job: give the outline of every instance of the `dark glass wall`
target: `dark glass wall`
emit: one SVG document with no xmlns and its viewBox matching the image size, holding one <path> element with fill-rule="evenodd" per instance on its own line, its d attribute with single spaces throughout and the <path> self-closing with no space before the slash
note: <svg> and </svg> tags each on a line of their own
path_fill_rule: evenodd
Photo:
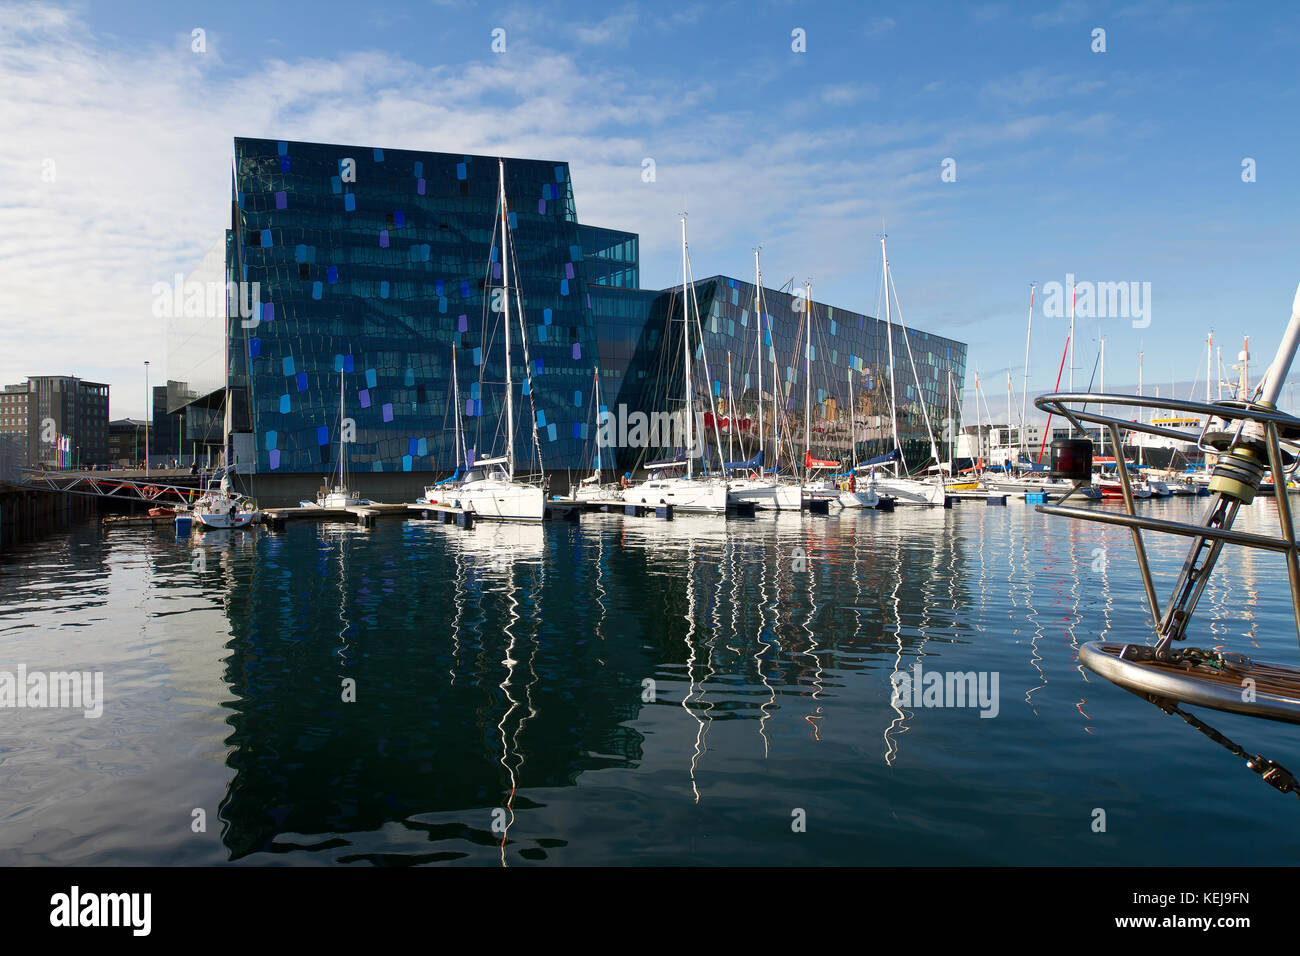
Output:
<svg viewBox="0 0 1300 956">
<path fill-rule="evenodd" d="M 499 314 L 491 311 L 492 291 L 501 286 L 496 158 L 266 140 L 236 139 L 232 229 L 225 244 L 228 281 L 258 284 L 251 319 L 230 310 L 226 367 L 235 396 L 233 430 L 253 430 L 258 473 L 325 473 L 337 466 L 341 384 L 344 416 L 356 424 L 348 467 L 362 471 L 448 471 L 454 466 L 456 419 L 477 457 L 503 453 L 504 347 Z M 650 412 L 681 408 L 680 290 L 639 290 L 639 238 L 633 233 L 578 224 L 567 163 L 509 159 L 505 169 L 514 261 L 524 299 L 525 352 L 516 323 L 512 340 L 516 458 L 527 469 L 550 469 L 589 468 L 594 448 L 593 368 L 600 363 L 602 405 Z M 775 393 L 790 418 L 801 455 L 804 389 L 800 311 L 791 295 L 764 291 L 773 330 L 758 344 L 753 284 L 717 275 L 696 283 L 710 375 L 698 403 L 738 422 L 731 438 L 747 451 L 756 444 L 759 359 L 768 435 Z M 885 323 L 861 314 L 815 304 L 812 334 L 814 455 L 848 457 L 850 388 L 861 458 L 890 448 Z M 920 386 L 913 382 L 901 328 L 893 327 L 899 426 L 909 463 L 919 465 L 930 454 L 919 402 L 924 397 L 940 434 L 951 372 L 955 395 L 964 386 L 965 346 L 943 337 L 908 331 Z M 186 441 L 221 425 L 216 409 L 190 407 Z M 621 469 L 637 464 L 641 450 L 619 449 L 613 457 Z M 452 347 L 460 386 L 458 402 L 452 388 Z"/>
<path fill-rule="evenodd" d="M 774 407 L 784 416 L 779 431 L 791 439 L 781 450 L 782 461 L 804 456 L 806 395 L 811 403 L 811 453 L 818 459 L 860 460 L 882 454 L 893 448 L 889 400 L 889 332 L 884 321 L 821 303 L 812 298 L 810 337 L 802 297 L 764 289 L 761 340 L 754 284 L 717 275 L 694 284 L 705 347 L 696 349 L 698 406 L 712 409 L 720 423 L 716 433 L 711 427 L 707 436 L 712 445 L 721 440 L 725 456 L 748 457 L 758 448 L 760 379 L 762 384 L 763 432 L 768 464 L 772 464 L 771 441 Z M 893 325 L 894 389 L 900 440 L 907 463 L 916 468 L 930 460 L 930 442 L 921 403 L 924 399 L 933 432 L 941 447 L 948 417 L 950 374 L 954 435 L 960 431 L 960 396 L 964 383 L 966 346 L 954 340 Z M 670 351 L 680 352 L 680 295 L 670 294 L 669 339 L 677 343 Z M 810 375 L 805 378 L 805 349 L 807 353 Z"/>
<path fill-rule="evenodd" d="M 498 314 L 489 311 L 490 290 L 502 283 L 499 240 L 494 244 L 499 166 L 494 158 L 382 149 L 239 139 L 236 144 L 236 225 L 232 258 L 237 279 L 260 286 L 258 313 L 252 328 L 231 318 L 233 349 L 247 356 L 247 378 L 260 473 L 330 471 L 337 456 L 341 379 L 344 415 L 356 422 L 356 442 L 349 447 L 349 468 L 374 471 L 449 469 L 454 462 L 452 415 L 460 415 L 469 446 L 480 456 L 503 453 L 504 343 Z M 521 467 L 537 467 L 531 424 L 535 420 L 544 468 L 575 464 L 588 437 L 590 381 L 596 353 L 583 258 L 566 163 L 510 159 L 505 170 L 515 261 L 525 302 L 526 355 L 515 326 L 512 362 L 518 425 L 514 438 Z M 461 402 L 453 409 L 451 362 L 455 345 Z"/>
<path fill-rule="evenodd" d="M 628 289 L 640 289 L 639 260 L 639 236 L 634 233 L 593 226 L 579 225 L 579 233 L 588 269 L 588 280 L 599 285 Z"/>
</svg>

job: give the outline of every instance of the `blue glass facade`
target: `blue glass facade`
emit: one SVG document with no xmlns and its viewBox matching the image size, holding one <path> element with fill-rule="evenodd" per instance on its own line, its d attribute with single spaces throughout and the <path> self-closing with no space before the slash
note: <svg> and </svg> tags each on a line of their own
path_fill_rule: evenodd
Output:
<svg viewBox="0 0 1300 956">
<path fill-rule="evenodd" d="M 259 285 L 259 310 L 252 323 L 232 321 L 232 353 L 247 356 L 247 389 L 259 473 L 328 471 L 337 449 L 341 376 L 345 416 L 355 421 L 355 443 L 349 446 L 350 468 L 373 471 L 427 471 L 450 467 L 455 460 L 451 414 L 460 414 L 468 445 L 480 456 L 502 451 L 505 439 L 497 433 L 504 396 L 504 341 L 489 305 L 492 287 L 501 285 L 501 262 L 492 240 L 497 208 L 498 168 L 495 158 L 238 138 L 235 143 L 235 238 L 231 260 L 236 279 Z M 527 362 L 517 340 L 512 358 L 516 408 L 536 412 L 543 468 L 562 467 L 580 457 L 588 432 L 586 401 L 597 344 L 586 293 L 588 283 L 566 163 L 507 159 L 504 170 L 517 270 L 526 306 Z M 515 437 L 521 468 L 538 468 L 529 422 L 523 420 Z M 455 346 L 461 406 L 453 409 L 451 364 Z"/>
<path fill-rule="evenodd" d="M 455 463 L 453 416 L 459 416 L 467 444 L 480 456 L 503 452 L 504 344 L 490 298 L 501 282 L 500 252 L 493 240 L 497 211 L 498 163 L 491 157 L 237 138 L 227 270 L 230 280 L 258 285 L 252 320 L 229 319 L 229 377 L 236 394 L 236 424 L 252 431 L 255 469 L 261 475 L 329 472 L 338 448 L 340 378 L 346 416 L 356 424 L 348 467 L 357 472 L 449 471 Z M 507 158 L 505 174 L 516 270 L 524 302 L 527 359 L 516 334 L 511 357 L 519 425 L 513 439 L 521 469 L 579 469 L 590 465 L 595 434 L 591 371 L 599 363 L 603 405 L 657 411 L 679 394 L 680 290 L 640 290 L 638 237 L 633 233 L 578 224 L 567 163 Z M 880 413 L 885 324 L 858 314 L 818 305 L 814 311 L 814 400 L 819 423 L 845 419 L 849 367 L 860 373 L 855 398 L 863 415 Z M 696 283 L 715 402 L 725 399 L 727 356 L 730 352 L 734 407 L 756 407 L 758 357 L 752 283 L 716 276 Z M 922 385 L 916 392 L 898 327 L 894 328 L 901 431 L 910 443 L 925 435 L 917 401 L 923 395 L 938 418 L 945 414 L 947 374 L 964 385 L 965 345 L 917 331 L 909 333 Z M 772 353 L 790 414 L 803 417 L 802 363 L 795 355 L 800 324 L 790 296 L 767 290 L 764 298 L 774 326 L 762 373 L 770 407 Z M 819 430 L 827 454 L 848 441 L 847 426 Z M 451 364 L 455 346 L 460 403 L 453 402 Z M 863 454 L 875 439 L 858 429 Z M 531 423 L 537 423 L 539 463 Z"/>
</svg>

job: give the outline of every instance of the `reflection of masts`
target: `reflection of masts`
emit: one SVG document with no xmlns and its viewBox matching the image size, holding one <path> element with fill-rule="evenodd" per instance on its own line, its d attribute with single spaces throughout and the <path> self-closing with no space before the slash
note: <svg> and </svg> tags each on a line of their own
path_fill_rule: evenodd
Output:
<svg viewBox="0 0 1300 956">
<path fill-rule="evenodd" d="M 814 582 L 815 575 L 814 566 L 811 556 L 811 539 L 805 551 L 808 610 L 804 625 L 809 641 L 809 648 L 803 653 L 812 658 L 814 673 L 814 690 L 811 697 L 814 702 L 819 701 L 822 690 L 822 669 L 820 664 L 819 647 L 813 623 L 816 608 Z M 804 718 L 811 725 L 813 740 L 819 740 L 819 722 L 822 718 L 822 707 L 818 702 L 813 711 Z"/>
<path fill-rule="evenodd" d="M 766 555 L 759 568 L 760 599 L 757 643 L 760 648 L 755 650 L 754 658 L 760 680 L 763 685 L 769 692 L 769 698 L 760 707 L 759 733 L 763 740 L 765 759 L 770 755 L 770 741 L 766 733 L 766 723 L 770 716 L 768 708 L 775 706 L 776 690 L 768 680 L 764 667 L 763 656 L 773 646 L 764 640 L 764 633 L 766 629 L 766 614 L 768 603 L 767 587 L 770 561 Z M 778 609 L 774 606 L 774 623 L 780 619 L 776 616 Z"/>
<path fill-rule="evenodd" d="M 338 555 L 339 573 L 338 580 L 339 608 L 338 617 L 341 628 L 339 634 L 340 646 L 337 652 L 342 666 L 346 667 L 349 662 L 347 651 L 349 647 L 347 636 L 350 626 L 347 616 L 346 606 L 347 600 L 347 566 L 345 548 L 347 532 L 339 533 L 339 546 Z"/>
<path fill-rule="evenodd" d="M 1031 571 L 1028 550 L 1029 540 L 1028 536 L 1020 536 L 1024 577 L 1026 581 L 1025 596 L 1025 606 L 1027 610 L 1027 620 L 1032 623 L 1033 631 L 1030 637 L 1031 658 L 1030 663 L 1039 676 L 1039 684 L 1026 691 L 1025 702 L 1033 706 L 1032 694 L 1047 686 L 1048 681 L 1041 665 L 1043 659 L 1039 652 L 1038 642 L 1045 636 L 1042 623 L 1033 601 L 1035 574 Z"/>
<path fill-rule="evenodd" d="M 605 638 L 603 632 L 603 627 L 608 612 L 607 608 L 609 603 L 608 593 L 604 583 L 605 565 L 606 559 L 604 553 L 604 529 L 596 537 L 598 544 L 597 565 L 597 572 L 595 586 L 597 597 L 598 616 L 595 628 L 596 636 L 603 642 Z M 598 658 L 599 662 L 604 665 L 605 661 Z"/>
<path fill-rule="evenodd" d="M 698 761 L 703 751 L 705 723 L 691 708 L 691 703 L 696 691 L 696 686 L 694 673 L 695 663 L 695 594 L 693 570 L 695 566 L 693 542 L 688 547 L 688 557 L 686 578 L 687 586 L 687 621 L 686 642 L 688 653 L 686 665 L 688 680 L 688 692 L 682 702 L 682 707 L 698 724 L 697 735 L 689 770 L 692 789 L 696 803 L 699 803 L 700 796 L 695 777 L 695 773 Z"/>
<path fill-rule="evenodd" d="M 1085 683 L 1090 683 L 1087 671 L 1077 659 L 1077 654 L 1080 646 L 1075 629 L 1080 621 L 1080 609 L 1081 597 L 1079 584 L 1081 575 L 1079 557 L 1077 552 L 1080 545 L 1078 531 L 1072 527 L 1070 547 L 1067 552 L 1071 562 L 1070 586 L 1071 608 L 1066 627 L 1070 640 L 1069 645 L 1076 655 L 1073 668 L 1081 677 Z M 1082 709 L 1087 702 L 1086 698 L 1081 698 L 1075 707 L 1087 720 L 1091 717 Z M 1093 729 L 1085 724 L 1085 732 L 1091 734 Z"/>
<path fill-rule="evenodd" d="M 510 618 L 503 631 L 508 639 L 501 663 L 505 666 L 505 675 L 499 687 L 509 704 L 497 726 L 501 736 L 502 755 L 499 761 L 506 771 L 509 784 L 509 792 L 504 806 L 507 816 L 500 844 L 500 858 L 502 866 L 508 866 L 506 852 L 509 830 L 514 821 L 513 801 L 518 785 L 517 771 L 522 765 L 522 757 L 518 754 L 512 765 L 511 739 L 507 732 L 506 725 L 510 716 L 520 705 L 511 692 L 510 688 L 518 662 L 513 656 L 516 639 L 513 629 L 518 622 L 517 597 L 512 589 L 506 592 Z M 517 748 L 518 728 L 516 730 L 513 742 Z"/>
<path fill-rule="evenodd" d="M 891 766 L 897 755 L 898 747 L 893 735 L 906 732 L 905 724 L 907 713 L 901 708 L 898 696 L 891 691 L 898 686 L 895 682 L 896 677 L 904 674 L 901 663 L 903 652 L 900 593 L 902 576 L 902 562 L 901 547 L 897 534 L 895 534 L 896 549 L 893 560 L 887 564 L 895 570 L 894 584 L 890 595 L 893 608 L 894 628 L 896 648 L 894 667 L 891 676 L 891 688 L 890 705 L 896 714 L 884 731 L 884 738 L 886 745 L 885 763 Z"/>
<path fill-rule="evenodd" d="M 453 659 L 450 671 L 450 685 L 455 686 L 456 673 L 460 665 L 460 630 L 465 607 L 465 592 L 464 583 L 466 570 L 462 550 L 456 549 L 453 553 L 453 559 L 455 571 L 452 592 L 452 598 L 454 610 L 452 622 L 452 643 Z"/>
</svg>

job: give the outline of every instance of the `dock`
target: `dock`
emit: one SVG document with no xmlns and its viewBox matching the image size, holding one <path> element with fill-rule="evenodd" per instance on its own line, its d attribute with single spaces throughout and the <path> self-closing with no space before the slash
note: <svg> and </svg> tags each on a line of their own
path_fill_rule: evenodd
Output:
<svg viewBox="0 0 1300 956">
<path fill-rule="evenodd" d="M 133 527 L 148 527 L 171 526 L 176 521 L 177 514 L 170 514 L 156 517 L 145 515 L 106 515 L 101 520 L 101 530 L 108 531 L 116 528 Z"/>
<path fill-rule="evenodd" d="M 633 503 L 624 501 L 620 499 L 610 499 L 606 500 L 581 500 L 573 503 L 587 511 L 634 516 L 645 516 L 656 517 L 670 520 L 674 519 L 674 506 L 670 504 Z"/>
<path fill-rule="evenodd" d="M 303 520 L 349 522 L 365 527 L 372 527 L 376 519 L 383 517 L 398 516 L 407 517 L 409 505 L 402 504 L 380 504 L 376 503 L 339 508 L 300 507 L 270 508 L 261 510 L 263 522 L 272 530 L 282 530 L 288 521 Z"/>
<path fill-rule="evenodd" d="M 1009 498 L 1009 493 L 988 491 L 964 491 L 956 492 L 948 491 L 945 496 L 949 501 L 959 503 L 963 501 L 983 500 L 987 506 L 1004 506 Z"/>
</svg>

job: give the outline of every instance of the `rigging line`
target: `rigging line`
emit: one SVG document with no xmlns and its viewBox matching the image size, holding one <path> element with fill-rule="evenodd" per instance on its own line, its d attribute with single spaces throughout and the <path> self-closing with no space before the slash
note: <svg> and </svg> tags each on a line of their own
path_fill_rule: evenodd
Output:
<svg viewBox="0 0 1300 956">
<path fill-rule="evenodd" d="M 714 430 L 719 460 L 719 465 L 725 463 L 725 456 L 722 450 L 717 411 L 713 403 L 712 376 L 708 362 L 707 349 L 704 348 L 704 337 L 698 302 L 695 289 L 695 282 L 689 256 L 689 243 L 686 247 L 686 269 L 690 297 L 695 309 L 695 322 L 699 339 L 699 347 L 706 377 L 706 389 Z M 687 383 L 692 386 L 690 393 L 694 394 L 693 383 Z M 687 414 L 693 414 L 693 408 L 689 408 Z M 689 319 L 689 310 L 685 314 Z M 687 449 L 689 456 L 691 449 Z"/>
<path fill-rule="evenodd" d="M 918 401 L 920 405 L 931 447 L 931 458 L 937 462 L 937 449 L 933 429 L 931 424 L 925 395 L 920 383 L 910 344 L 909 331 L 903 323 L 901 305 L 897 293 L 891 270 L 888 276 L 888 285 L 893 291 L 894 302 L 899 316 L 899 323 L 914 381 L 918 394 Z"/>
<path fill-rule="evenodd" d="M 521 283 L 518 272 L 518 254 L 511 257 L 512 272 L 515 279 L 515 296 L 518 309 L 522 348 L 525 366 L 525 377 L 529 390 L 529 405 L 532 418 L 532 434 L 538 472 L 545 473 L 538 431 L 535 392 L 532 375 L 532 365 L 528 348 L 527 332 Z M 513 423 L 509 423 L 507 427 L 511 430 L 511 439 L 513 443 Z"/>
</svg>

